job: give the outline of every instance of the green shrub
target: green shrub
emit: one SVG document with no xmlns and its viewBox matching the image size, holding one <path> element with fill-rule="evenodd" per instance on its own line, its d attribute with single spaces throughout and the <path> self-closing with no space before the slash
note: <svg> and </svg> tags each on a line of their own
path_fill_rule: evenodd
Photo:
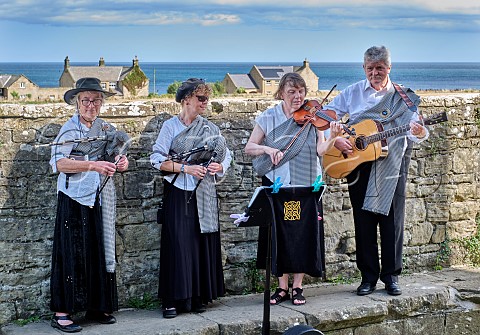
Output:
<svg viewBox="0 0 480 335">
<path fill-rule="evenodd" d="M 170 84 L 167 89 L 167 93 L 175 95 L 178 89 L 181 85 L 182 83 L 179 81 L 174 81 L 174 83 Z"/>
</svg>

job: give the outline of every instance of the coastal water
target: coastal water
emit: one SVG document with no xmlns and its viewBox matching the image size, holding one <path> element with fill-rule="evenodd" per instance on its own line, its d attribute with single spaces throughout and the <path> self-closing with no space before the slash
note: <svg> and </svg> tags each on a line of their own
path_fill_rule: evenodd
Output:
<svg viewBox="0 0 480 335">
<path fill-rule="evenodd" d="M 439 63 L 394 63 L 390 75 L 392 80 L 415 90 L 480 90 L 480 63 L 461 63 L 457 62 Z M 175 81 L 182 81 L 191 77 L 203 78 L 208 82 L 222 81 L 227 73 L 236 74 L 245 74 L 249 72 L 253 65 L 290 65 L 299 66 L 303 64 L 290 62 L 280 63 L 157 63 L 144 63 L 140 62 L 140 66 L 150 80 L 149 91 L 161 94 L 166 93 L 168 86 Z M 341 90 L 352 83 L 365 78 L 361 63 L 330 63 L 310 62 L 311 69 L 319 76 L 319 90 L 328 90 L 337 83 L 337 89 Z M 63 71 L 63 62 L 35 63 L 11 63 L 0 63 L 0 74 L 22 74 L 41 87 L 58 87 L 60 77 Z M 71 66 L 97 66 L 98 63 L 72 63 Z M 132 63 L 109 63 L 105 65 L 116 66 L 130 66 Z"/>
</svg>

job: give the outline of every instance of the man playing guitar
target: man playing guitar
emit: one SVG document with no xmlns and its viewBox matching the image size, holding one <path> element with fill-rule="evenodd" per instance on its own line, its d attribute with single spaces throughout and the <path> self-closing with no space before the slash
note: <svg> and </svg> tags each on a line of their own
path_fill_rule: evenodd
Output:
<svg viewBox="0 0 480 335">
<path fill-rule="evenodd" d="M 399 86 L 391 82 L 389 75 L 391 68 L 390 51 L 383 46 L 374 46 L 365 51 L 363 67 L 367 78 L 346 88 L 327 105 L 322 109 L 335 111 L 339 118 L 348 113 L 353 126 L 363 120 L 375 120 L 382 124 L 386 130 L 404 124 L 409 125 L 409 130 L 388 140 L 389 154 L 386 158 L 362 163 L 346 176 L 349 186 L 349 194 L 352 205 L 355 226 L 356 256 L 357 266 L 362 276 L 362 283 L 357 289 L 357 295 L 367 295 L 373 292 L 379 279 L 384 283 L 387 294 L 399 296 L 402 292 L 397 280 L 402 268 L 403 233 L 405 210 L 405 188 L 412 144 L 420 142 L 428 138 L 428 131 L 424 126 L 416 122 L 420 119 L 416 109 L 421 99 L 411 90 Z M 353 155 L 355 149 L 348 138 L 342 136 L 335 141 L 335 150 L 340 151 L 345 158 Z M 377 242 L 377 226 L 380 226 L 381 248 L 381 264 Z"/>
</svg>

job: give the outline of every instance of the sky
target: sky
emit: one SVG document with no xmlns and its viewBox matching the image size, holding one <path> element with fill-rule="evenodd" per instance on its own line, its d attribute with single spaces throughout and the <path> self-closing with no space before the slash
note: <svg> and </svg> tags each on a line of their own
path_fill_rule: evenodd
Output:
<svg viewBox="0 0 480 335">
<path fill-rule="evenodd" d="M 480 62 L 480 0 L 403 0 L 399 1 L 355 0 L 298 0 L 178 0 L 174 1 L 152 0 L 14 0 L 0 2 L 0 62 L 62 62 L 67 55 L 71 62 L 97 62 L 101 56 L 107 62 L 130 62 L 136 55 L 141 62 L 298 62 L 307 59 L 311 62 L 361 62 L 364 50 L 374 45 L 384 45 L 392 51 L 392 62 Z"/>
</svg>

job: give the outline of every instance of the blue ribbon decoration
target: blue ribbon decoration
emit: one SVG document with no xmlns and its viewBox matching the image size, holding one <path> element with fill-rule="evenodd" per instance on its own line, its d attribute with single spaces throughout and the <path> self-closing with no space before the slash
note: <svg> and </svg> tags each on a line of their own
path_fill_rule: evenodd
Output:
<svg viewBox="0 0 480 335">
<path fill-rule="evenodd" d="M 271 187 L 273 189 L 272 192 L 273 193 L 278 193 L 280 188 L 283 184 L 282 182 L 281 184 L 280 177 L 277 177 L 275 181 Z"/>
<path fill-rule="evenodd" d="M 325 183 L 322 179 L 322 175 L 318 175 L 315 181 L 312 185 L 314 189 L 313 188 L 312 192 L 318 192 L 323 185 L 325 185 Z"/>
</svg>

